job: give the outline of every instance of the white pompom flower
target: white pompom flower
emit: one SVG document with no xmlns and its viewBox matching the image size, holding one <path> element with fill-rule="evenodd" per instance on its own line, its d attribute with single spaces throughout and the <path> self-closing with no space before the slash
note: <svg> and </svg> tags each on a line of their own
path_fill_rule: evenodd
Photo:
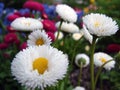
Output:
<svg viewBox="0 0 120 90">
<path fill-rule="evenodd" d="M 86 54 L 82 53 L 81 54 L 77 54 L 75 58 L 75 63 L 79 68 L 80 66 L 81 61 L 84 68 L 85 67 L 89 64 L 90 60 L 88 56 Z"/>
<path fill-rule="evenodd" d="M 78 33 L 74 33 L 72 34 L 72 38 L 76 41 L 78 41 L 83 35 L 84 34 L 80 32 Z"/>
<path fill-rule="evenodd" d="M 72 8 L 69 6 L 65 4 L 58 4 L 56 7 L 56 11 L 61 18 L 65 21 L 72 22 L 73 23 L 77 21 L 77 15 L 73 8 Z"/>
<path fill-rule="evenodd" d="M 11 27 L 15 29 L 15 30 L 24 31 L 32 31 L 38 29 L 42 29 L 43 28 L 43 24 L 38 20 L 33 18 L 29 18 L 21 17 L 16 19 L 11 23 Z"/>
<path fill-rule="evenodd" d="M 37 45 L 37 46 L 42 45 L 50 45 L 51 44 L 51 40 L 48 36 L 44 30 L 36 30 L 32 32 L 28 37 L 27 43 L 29 47 L 30 46 Z"/>
<path fill-rule="evenodd" d="M 91 43 L 89 44 L 92 44 L 93 38 L 94 37 L 90 34 L 85 25 L 83 25 L 83 29 L 81 31 L 83 34 L 86 40 L 87 40 Z"/>
<path fill-rule="evenodd" d="M 85 88 L 80 86 L 78 86 L 73 89 L 74 90 L 85 90 Z"/>
<path fill-rule="evenodd" d="M 100 67 L 101 66 L 105 63 L 110 60 L 113 60 L 113 58 L 107 54 L 102 52 L 97 52 L 99 53 L 95 53 L 94 56 L 94 63 L 95 65 Z M 112 61 L 108 62 L 108 63 L 104 65 L 104 68 L 107 70 L 112 70 L 110 69 L 114 68 L 115 64 L 115 61 Z"/>
<path fill-rule="evenodd" d="M 64 22 L 63 21 L 60 29 L 60 30 L 68 33 L 78 33 L 79 32 L 79 28 L 76 24 Z M 56 25 L 57 28 L 59 28 L 60 24 L 60 22 L 57 22 Z"/>
<path fill-rule="evenodd" d="M 111 20 L 113 19 L 103 14 L 94 13 L 96 14 L 92 13 L 90 14 L 89 14 L 83 17 L 82 20 L 83 18 L 83 23 L 87 28 L 90 33 L 97 36 L 109 36 L 115 34 L 118 30 L 118 26 L 116 22 L 117 21 Z"/>
<path fill-rule="evenodd" d="M 60 31 L 59 33 L 58 40 L 61 40 L 64 36 L 63 32 Z M 55 39 L 57 37 L 58 33 L 59 32 L 55 32 Z"/>
<path fill-rule="evenodd" d="M 35 88 L 39 88 L 43 90 L 45 88 L 48 86 L 52 86 L 56 85 L 56 83 L 64 77 L 67 71 L 68 65 L 68 58 L 62 52 L 57 49 L 50 46 L 42 45 L 44 46 L 32 46 L 27 48 L 22 51 L 21 51 L 16 55 L 11 64 L 11 70 L 12 74 L 15 78 L 20 83 L 28 89 L 30 89 L 34 90 Z"/>
</svg>

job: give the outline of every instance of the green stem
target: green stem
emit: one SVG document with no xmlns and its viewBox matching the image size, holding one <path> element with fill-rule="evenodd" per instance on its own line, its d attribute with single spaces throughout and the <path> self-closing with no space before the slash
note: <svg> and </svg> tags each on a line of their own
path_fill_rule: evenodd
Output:
<svg viewBox="0 0 120 90">
<path fill-rule="evenodd" d="M 96 37 L 93 37 L 93 41 L 91 47 L 90 62 L 90 71 L 91 81 L 90 85 L 91 83 L 90 87 L 91 85 L 91 90 L 95 90 L 94 81 L 94 56 L 93 58 L 94 54 L 96 42 L 97 37 L 96 39 Z"/>
<path fill-rule="evenodd" d="M 83 63 L 81 61 L 80 66 L 80 71 L 78 79 L 78 86 L 80 86 L 80 84 L 82 76 L 82 71 Z"/>
<path fill-rule="evenodd" d="M 99 69 L 95 78 L 95 87 L 96 85 L 96 84 L 98 80 L 98 78 L 104 66 L 108 63 L 114 60 L 110 60 L 106 62 L 99 68 Z"/>
</svg>

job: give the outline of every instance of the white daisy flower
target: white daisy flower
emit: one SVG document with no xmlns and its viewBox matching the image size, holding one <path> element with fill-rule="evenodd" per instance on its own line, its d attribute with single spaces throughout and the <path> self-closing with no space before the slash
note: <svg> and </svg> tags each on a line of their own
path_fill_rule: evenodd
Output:
<svg viewBox="0 0 120 90">
<path fill-rule="evenodd" d="M 75 33 L 79 32 L 79 27 L 76 25 L 72 23 L 62 22 L 61 29 L 63 31 L 70 33 Z M 57 28 L 59 28 L 60 24 L 60 22 L 57 22 L 56 25 Z"/>
<path fill-rule="evenodd" d="M 113 60 L 113 58 L 107 54 L 102 52 L 97 52 L 99 53 L 95 53 L 94 56 L 94 64 L 97 66 L 101 66 L 106 62 L 110 60 Z M 116 61 L 112 61 L 108 62 L 108 63 L 104 65 L 104 68 L 107 70 L 111 70 L 111 68 L 114 68 L 115 62 Z"/>
<path fill-rule="evenodd" d="M 80 66 L 80 62 L 83 62 L 83 67 L 86 67 L 89 63 L 90 62 L 89 58 L 86 54 L 80 53 L 82 54 L 77 54 L 75 60 L 75 64 L 79 67 Z"/>
<path fill-rule="evenodd" d="M 83 34 L 86 40 L 87 40 L 91 43 L 89 44 L 92 44 L 93 38 L 94 37 L 90 34 L 85 25 L 83 25 L 83 29 L 81 31 Z"/>
<path fill-rule="evenodd" d="M 90 13 L 92 14 L 89 14 L 83 17 L 83 22 L 84 24 L 88 29 L 91 34 L 98 36 L 109 36 L 115 34 L 118 30 L 118 26 L 116 22 L 117 21 L 113 21 L 112 18 L 109 17 L 103 14 L 96 14 Z"/>
<path fill-rule="evenodd" d="M 28 37 L 28 38 L 27 42 L 28 46 L 39 45 L 50 45 L 51 44 L 51 40 L 43 29 L 42 31 L 40 30 L 35 30 L 37 31 L 33 31 Z"/>
<path fill-rule="evenodd" d="M 74 33 L 72 34 L 72 38 L 76 41 L 80 39 L 83 35 L 84 34 L 80 32 L 78 33 Z"/>
<path fill-rule="evenodd" d="M 32 31 L 38 29 L 42 29 L 43 27 L 42 23 L 38 20 L 37 19 L 29 18 L 22 17 L 15 19 L 11 24 L 12 28 L 16 29 L 14 30 L 27 31 Z"/>
<path fill-rule="evenodd" d="M 61 40 L 64 36 L 63 32 L 59 32 L 58 41 L 59 40 Z M 58 33 L 58 32 L 55 32 L 55 39 L 57 37 Z"/>
<path fill-rule="evenodd" d="M 13 60 L 11 64 L 11 67 L 12 75 L 15 76 L 15 79 L 24 86 L 28 89 L 30 89 L 34 90 L 36 88 L 41 88 L 42 90 L 46 87 L 48 86 L 55 85 L 58 81 L 59 80 L 63 79 L 67 71 L 68 65 L 68 58 L 62 53 L 64 52 L 58 51 L 59 50 L 50 46 L 42 45 L 44 46 L 32 46 L 25 49 L 24 50 L 19 52 Z"/>
<path fill-rule="evenodd" d="M 64 20 L 69 22 L 73 22 L 73 23 L 77 21 L 77 15 L 73 8 L 72 8 L 69 6 L 65 4 L 58 4 L 56 7 L 56 11 L 60 17 Z"/>
<path fill-rule="evenodd" d="M 74 90 L 85 90 L 85 88 L 80 86 L 78 86 L 73 89 Z"/>
</svg>

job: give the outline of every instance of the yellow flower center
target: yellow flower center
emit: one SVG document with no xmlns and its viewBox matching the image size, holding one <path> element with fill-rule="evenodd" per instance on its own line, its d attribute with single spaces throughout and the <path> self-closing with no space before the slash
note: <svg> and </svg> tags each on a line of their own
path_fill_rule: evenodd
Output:
<svg viewBox="0 0 120 90">
<path fill-rule="evenodd" d="M 44 44 L 44 40 L 41 38 L 36 40 L 36 45 L 43 45 Z"/>
<path fill-rule="evenodd" d="M 100 23 L 96 21 L 95 24 L 94 22 L 95 27 L 99 27 L 100 25 Z"/>
<path fill-rule="evenodd" d="M 101 62 L 104 63 L 107 61 L 105 58 L 100 58 Z"/>
<path fill-rule="evenodd" d="M 35 59 L 33 63 L 33 70 L 37 69 L 39 73 L 39 74 L 43 74 L 48 68 L 48 60 L 45 58 L 41 57 L 36 59 Z"/>
</svg>

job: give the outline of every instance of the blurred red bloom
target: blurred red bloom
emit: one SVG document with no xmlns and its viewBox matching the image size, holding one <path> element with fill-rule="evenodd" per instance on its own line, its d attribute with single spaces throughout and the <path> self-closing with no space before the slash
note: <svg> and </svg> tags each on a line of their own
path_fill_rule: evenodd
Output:
<svg viewBox="0 0 120 90">
<path fill-rule="evenodd" d="M 7 16 L 8 21 L 12 21 L 11 22 L 17 18 L 21 17 L 15 14 L 12 14 Z"/>
<path fill-rule="evenodd" d="M 55 33 L 56 32 L 56 28 L 55 23 L 50 20 L 44 20 L 42 21 L 43 27 L 44 28 L 46 32 L 50 32 Z"/>
<path fill-rule="evenodd" d="M 47 32 L 49 38 L 50 37 L 52 41 L 53 43 L 55 41 L 55 37 L 54 33 L 50 32 Z"/>
<path fill-rule="evenodd" d="M 38 2 L 34 1 L 33 1 L 29 0 L 31 1 L 26 1 L 23 6 L 23 8 L 27 8 L 31 10 L 36 10 L 42 12 L 43 12 L 44 8 L 42 4 Z"/>
<path fill-rule="evenodd" d="M 118 44 L 111 44 L 107 46 L 107 51 L 111 53 L 119 52 L 120 50 L 120 45 Z"/>
<path fill-rule="evenodd" d="M 17 39 L 13 42 L 17 45 L 15 46 L 19 46 L 20 45 L 20 41 L 21 40 Z"/>
<path fill-rule="evenodd" d="M 28 43 L 24 42 L 20 45 L 20 50 L 26 49 L 27 48 L 27 44 Z"/>
<path fill-rule="evenodd" d="M 10 26 L 8 26 L 6 27 L 9 32 L 15 32 L 17 31 Z"/>
<path fill-rule="evenodd" d="M 0 50 L 8 48 L 8 44 L 7 44 L 3 42 L 4 43 L 0 43 Z"/>
<path fill-rule="evenodd" d="M 14 33 L 7 33 L 9 34 L 5 35 L 4 40 L 5 43 L 12 43 L 16 40 L 18 39 L 16 34 Z"/>
</svg>

